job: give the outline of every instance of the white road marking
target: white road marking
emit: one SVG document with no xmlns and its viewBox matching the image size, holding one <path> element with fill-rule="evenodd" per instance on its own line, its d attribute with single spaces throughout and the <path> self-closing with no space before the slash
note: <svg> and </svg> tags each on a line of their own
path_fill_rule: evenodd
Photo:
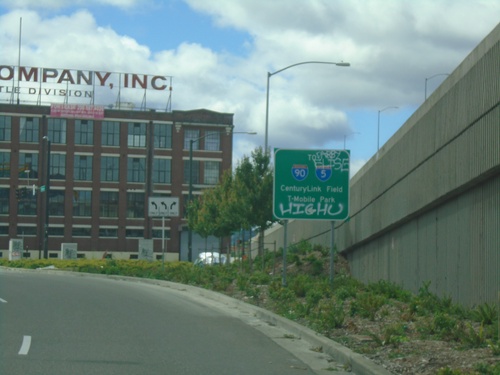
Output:
<svg viewBox="0 0 500 375">
<path fill-rule="evenodd" d="M 0 302 L 5 303 L 7 303 L 7 301 L 1 298 L 0 297 Z"/>
<path fill-rule="evenodd" d="M 18 354 L 21 355 L 27 355 L 29 351 L 31 343 L 31 336 L 23 336 L 23 341 L 20 349 Z"/>
</svg>

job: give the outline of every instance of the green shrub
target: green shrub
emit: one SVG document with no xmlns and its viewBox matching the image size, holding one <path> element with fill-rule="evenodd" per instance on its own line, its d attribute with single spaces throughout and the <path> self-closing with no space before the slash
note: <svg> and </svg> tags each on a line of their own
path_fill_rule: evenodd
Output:
<svg viewBox="0 0 500 375">
<path fill-rule="evenodd" d="M 487 325 L 491 325 L 498 321 L 498 313 L 496 305 L 490 305 L 487 303 L 477 306 L 472 312 L 472 317 L 480 323 Z"/>
<path fill-rule="evenodd" d="M 344 301 L 349 298 L 355 298 L 357 294 L 357 290 L 353 288 L 349 288 L 345 286 L 341 286 L 340 288 L 336 289 L 334 293 L 336 297 L 340 300 Z"/>
<path fill-rule="evenodd" d="M 312 310 L 310 315 L 310 319 L 313 325 L 323 331 L 327 331 L 333 329 L 342 327 L 344 323 L 345 319 L 344 306 L 342 302 L 337 302 L 334 300 L 331 299 L 327 300 L 321 300 L 318 304 L 316 308 Z"/>
<path fill-rule="evenodd" d="M 377 311 L 384 305 L 386 301 L 385 297 L 381 296 L 371 293 L 364 292 L 357 295 L 357 299 L 352 302 L 351 307 L 351 316 L 358 314 L 363 317 L 374 321 Z"/>
<path fill-rule="evenodd" d="M 289 285 L 290 289 L 294 292 L 297 297 L 301 298 L 305 297 L 308 290 L 312 288 L 314 288 L 314 283 L 308 275 L 304 274 L 299 274 L 289 278 Z"/>
<path fill-rule="evenodd" d="M 406 333 L 406 326 L 402 324 L 395 323 L 388 326 L 384 329 L 380 336 L 374 333 L 370 332 L 368 334 L 374 341 L 374 342 L 380 346 L 391 346 L 395 347 L 399 346 L 399 344 L 408 340 Z"/>
<path fill-rule="evenodd" d="M 475 366 L 475 370 L 481 375 L 496 375 L 500 374 L 500 362 L 498 362 L 490 365 L 485 363 L 480 363 Z"/>
<path fill-rule="evenodd" d="M 249 279 L 250 283 L 257 285 L 268 285 L 271 281 L 271 276 L 268 274 L 264 272 L 259 271 L 255 271 L 254 273 L 250 275 Z"/>
<path fill-rule="evenodd" d="M 314 257 L 309 262 L 311 265 L 312 266 L 311 270 L 311 274 L 314 276 L 318 276 L 322 274 L 323 272 L 323 261 Z"/>
<path fill-rule="evenodd" d="M 322 291 L 315 288 L 312 288 L 307 291 L 305 296 L 306 298 L 307 305 L 310 307 L 316 306 L 324 297 L 324 293 Z"/>
<path fill-rule="evenodd" d="M 466 324 L 460 333 L 459 337 L 461 342 L 465 347 L 470 348 L 476 348 L 483 347 L 487 345 L 485 330 L 482 324 L 477 331 L 474 328 L 471 324 Z"/>
<path fill-rule="evenodd" d="M 403 289 L 402 287 L 392 282 L 384 280 L 379 280 L 378 282 L 369 284 L 367 287 L 368 291 L 375 293 L 379 295 L 384 296 L 387 298 L 395 299 L 402 302 L 410 302 L 413 297 L 412 293 Z"/>
<path fill-rule="evenodd" d="M 272 299 L 277 302 L 284 303 L 289 303 L 297 300 L 295 293 L 290 289 L 281 285 L 281 281 L 273 281 L 270 285 L 269 290 L 269 294 Z"/>
<path fill-rule="evenodd" d="M 454 370 L 450 368 L 447 365 L 447 367 L 439 369 L 436 374 L 437 375 L 463 375 L 463 373 L 459 370 Z"/>
<path fill-rule="evenodd" d="M 460 330 L 457 319 L 453 317 L 446 313 L 442 313 L 440 312 L 435 315 L 433 320 L 431 332 L 432 334 L 436 334 L 439 337 L 445 340 L 452 339 L 456 340 Z"/>
<path fill-rule="evenodd" d="M 310 242 L 306 241 L 301 241 L 297 243 L 292 245 L 289 249 L 289 253 L 300 255 L 305 255 L 311 253 L 313 248 Z"/>
</svg>

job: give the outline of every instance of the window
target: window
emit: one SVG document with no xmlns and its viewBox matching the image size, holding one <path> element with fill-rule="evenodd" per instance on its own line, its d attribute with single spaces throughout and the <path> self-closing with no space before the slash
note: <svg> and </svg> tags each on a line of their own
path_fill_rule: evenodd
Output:
<svg viewBox="0 0 500 375">
<path fill-rule="evenodd" d="M 7 225 L 0 224 L 0 235 L 3 236 L 7 236 L 9 233 L 9 226 Z M 1 255 L 1 251 L 0 253 Z"/>
<path fill-rule="evenodd" d="M 85 181 L 92 181 L 92 163 L 93 157 L 85 155 L 74 155 L 74 180 Z"/>
<path fill-rule="evenodd" d="M 118 203 L 119 193 L 111 191 L 101 191 L 100 194 L 99 207 L 100 205 L 100 217 L 111 217 L 115 218 L 118 217 Z"/>
<path fill-rule="evenodd" d="M 66 178 L 66 156 L 65 154 L 61 154 L 51 153 L 50 160 L 50 178 L 53 179 L 57 179 L 61 180 Z"/>
<path fill-rule="evenodd" d="M 63 237 L 64 235 L 64 227 L 49 226 L 49 236 L 54 236 Z M 50 254 L 49 255 L 50 257 Z"/>
<path fill-rule="evenodd" d="M 184 149 L 190 149 L 190 144 L 192 139 L 194 141 L 192 149 L 194 150 L 198 150 L 199 148 L 199 138 L 200 138 L 199 134 L 199 130 L 187 130 L 185 131 L 184 144 Z"/>
<path fill-rule="evenodd" d="M 37 215 L 37 203 L 36 196 L 32 195 L 31 189 L 29 189 L 27 195 L 22 199 L 18 201 L 18 211 L 19 215 L 22 215 L 33 216 Z"/>
<path fill-rule="evenodd" d="M 115 238 L 118 237 L 118 229 L 116 228 L 112 228 L 100 227 L 99 230 L 99 237 L 111 237 Z"/>
<path fill-rule="evenodd" d="M 206 134 L 205 141 L 205 150 L 212 151 L 220 151 L 220 132 L 216 131 L 208 131 L 204 134 Z"/>
<path fill-rule="evenodd" d="M 120 137 L 120 123 L 112 121 L 103 121 L 101 126 L 102 132 L 102 138 L 101 142 L 103 146 L 119 146 L 120 142 L 119 135 Z"/>
<path fill-rule="evenodd" d="M 215 161 L 206 161 L 204 164 L 204 184 L 212 185 L 216 185 L 219 181 L 219 175 L 220 163 Z"/>
<path fill-rule="evenodd" d="M 101 182 L 119 182 L 119 156 L 102 156 L 101 159 L 101 172 L 100 174 Z"/>
<path fill-rule="evenodd" d="M 93 120 L 75 120 L 75 144 L 82 145 L 93 145 Z"/>
<path fill-rule="evenodd" d="M 146 158 L 128 157 L 127 166 L 127 182 L 145 182 L 145 168 Z"/>
<path fill-rule="evenodd" d="M 1 215 L 5 215 L 9 213 L 10 201 L 9 196 L 10 192 L 10 188 L 0 188 L 0 213 Z"/>
<path fill-rule="evenodd" d="M 37 232 L 37 230 L 36 226 L 20 225 L 17 228 L 17 234 L 19 237 L 30 236 L 36 236 Z"/>
<path fill-rule="evenodd" d="M 91 228 L 89 227 L 73 227 L 72 230 L 72 236 L 75 237 L 90 237 L 91 235 Z"/>
<path fill-rule="evenodd" d="M 126 231 L 126 237 L 132 237 L 143 238 L 144 236 L 144 231 L 143 229 L 135 228 L 127 228 Z"/>
<path fill-rule="evenodd" d="M 50 190 L 49 203 L 49 212 L 50 216 L 64 216 L 65 198 L 65 190 Z"/>
<path fill-rule="evenodd" d="M 38 176 L 38 153 L 33 153 L 19 152 L 19 177 L 31 179 L 31 178 L 36 179 Z"/>
<path fill-rule="evenodd" d="M 127 195 L 127 218 L 144 218 L 145 212 L 145 204 L 144 206 L 145 194 L 143 193 L 133 193 L 129 192 Z"/>
<path fill-rule="evenodd" d="M 171 159 L 159 158 L 155 158 L 153 161 L 153 183 L 167 183 L 167 184 L 171 183 Z"/>
<path fill-rule="evenodd" d="M 92 192 L 87 190 L 75 190 L 73 193 L 73 216 L 82 217 L 80 216 L 90 217 L 92 213 L 91 208 L 91 204 Z"/>
<path fill-rule="evenodd" d="M 153 228 L 152 233 L 152 238 L 161 239 L 162 239 L 162 229 L 160 228 Z M 164 238 L 166 239 L 170 238 L 170 230 L 166 229 L 165 228 Z"/>
<path fill-rule="evenodd" d="M 22 142 L 30 143 L 34 142 L 38 142 L 40 131 L 40 119 L 37 117 L 21 117 L 21 120 L 19 130 L 19 140 Z"/>
<path fill-rule="evenodd" d="M 48 137 L 51 142 L 55 144 L 66 144 L 66 119 L 56 118 L 48 118 Z"/>
<path fill-rule="evenodd" d="M 192 160 L 192 183 L 194 184 L 198 184 L 199 182 L 199 178 L 200 162 L 196 160 Z M 185 184 L 189 184 L 190 180 L 190 164 L 189 160 L 185 160 L 184 165 L 184 182 Z"/>
<path fill-rule="evenodd" d="M 0 116 L 0 141 L 11 141 L 11 117 L 9 116 Z"/>
<path fill-rule="evenodd" d="M 146 123 L 128 123 L 128 147 L 146 147 Z"/>
<path fill-rule="evenodd" d="M 11 170 L 10 163 L 10 152 L 0 152 L 0 177 L 6 178 L 10 177 L 10 168 Z"/>
<path fill-rule="evenodd" d="M 154 147 L 162 149 L 168 149 L 172 147 L 172 124 L 154 124 Z"/>
</svg>

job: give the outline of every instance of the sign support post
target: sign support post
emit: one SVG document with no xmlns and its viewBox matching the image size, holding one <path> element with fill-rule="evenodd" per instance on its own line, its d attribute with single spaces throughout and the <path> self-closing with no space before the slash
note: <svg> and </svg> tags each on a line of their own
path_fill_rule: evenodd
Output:
<svg viewBox="0 0 500 375">
<path fill-rule="evenodd" d="M 288 220 L 284 220 L 284 238 L 283 257 L 283 262 L 282 281 L 282 286 L 287 286 L 287 228 Z"/>
<path fill-rule="evenodd" d="M 165 216 L 162 216 L 162 272 L 164 272 L 165 268 L 165 254 L 166 250 L 165 233 Z"/>
<path fill-rule="evenodd" d="M 167 248 L 165 233 L 165 217 L 179 217 L 179 197 L 149 197 L 148 208 L 148 215 L 151 217 L 162 217 L 162 270 L 164 273 L 165 261 L 165 255 Z"/>
<path fill-rule="evenodd" d="M 334 247 L 334 235 L 335 221 L 331 221 L 331 240 L 330 247 L 331 245 L 330 254 L 330 284 L 333 285 L 334 273 L 334 258 L 335 254 Z"/>
</svg>

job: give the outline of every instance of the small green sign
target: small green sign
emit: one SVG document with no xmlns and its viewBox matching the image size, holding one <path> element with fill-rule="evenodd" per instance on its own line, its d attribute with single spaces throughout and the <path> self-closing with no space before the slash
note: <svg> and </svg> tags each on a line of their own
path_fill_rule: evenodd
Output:
<svg viewBox="0 0 500 375">
<path fill-rule="evenodd" d="M 273 215 L 279 219 L 331 220 L 346 220 L 349 215 L 349 195 L 350 155 L 348 150 L 316 150 L 276 149 L 275 158 L 273 206 Z"/>
<path fill-rule="evenodd" d="M 47 186 L 43 185 L 41 186 L 40 187 L 40 192 L 45 192 L 46 188 L 46 187 Z"/>
</svg>

